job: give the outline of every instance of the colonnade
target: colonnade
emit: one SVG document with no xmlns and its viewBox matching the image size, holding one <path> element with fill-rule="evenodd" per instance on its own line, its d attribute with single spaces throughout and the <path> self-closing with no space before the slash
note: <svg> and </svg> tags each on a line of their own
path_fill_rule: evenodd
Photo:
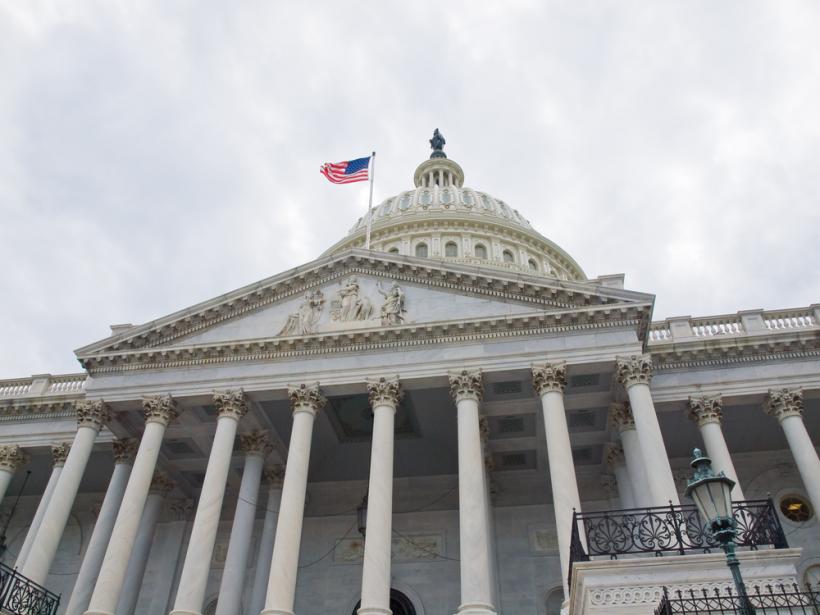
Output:
<svg viewBox="0 0 820 615">
<path fill-rule="evenodd" d="M 287 388 L 293 419 L 286 466 L 263 471 L 264 456 L 271 449 L 264 431 L 240 436 L 245 462 L 217 607 L 217 615 L 240 615 L 240 605 L 263 472 L 268 486 L 264 526 L 259 545 L 249 611 L 269 615 L 293 615 L 312 436 L 316 415 L 327 402 L 317 382 Z M 145 430 L 139 443 L 133 440 L 115 441 L 115 469 L 69 602 L 66 615 L 132 615 L 162 502 L 173 485 L 155 468 L 167 425 L 180 414 L 176 401 L 167 395 L 143 399 Z M 448 376 L 457 418 L 461 603 L 457 612 L 464 615 L 496 614 L 489 497 L 480 423 L 483 383 L 480 369 L 452 371 Z M 615 372 L 629 400 L 613 404 L 610 417 L 620 434 L 620 442 L 610 447 L 607 457 L 617 478 L 620 500 L 626 508 L 678 503 L 678 496 L 649 388 L 653 368 L 648 356 L 618 357 Z M 394 435 L 394 418 L 402 396 L 402 386 L 397 375 L 365 381 L 374 418 L 369 479 L 367 521 L 359 614 L 388 615 L 390 606 Z M 249 408 L 243 390 L 216 391 L 217 425 L 171 615 L 201 614 L 238 424 Z M 53 472 L 17 562 L 24 575 L 43 585 L 60 540 L 97 433 L 108 420 L 108 409 L 101 400 L 78 405 L 78 430 L 70 447 L 55 448 Z M 565 594 L 573 510 L 581 509 L 564 402 L 566 366 L 562 363 L 541 363 L 532 365 L 532 385 L 541 399 L 560 558 Z M 802 390 L 769 390 L 765 409 L 779 419 L 814 507 L 820 506 L 820 462 L 802 421 Z M 697 423 L 717 469 L 738 480 L 721 430 L 722 402 L 719 396 L 689 399 L 690 414 Z M 5 490 L 13 472 L 25 463 L 25 454 L 20 447 L 0 446 L 0 494 Z M 734 497 L 743 498 L 738 484 Z"/>
</svg>

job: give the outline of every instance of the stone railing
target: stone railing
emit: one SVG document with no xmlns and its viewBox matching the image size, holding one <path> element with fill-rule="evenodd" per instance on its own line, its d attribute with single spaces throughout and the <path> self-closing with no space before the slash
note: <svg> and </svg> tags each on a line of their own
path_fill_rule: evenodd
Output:
<svg viewBox="0 0 820 615">
<path fill-rule="evenodd" d="M 679 339 L 726 337 L 745 335 L 820 328 L 820 305 L 813 305 L 806 308 L 768 311 L 758 310 L 743 311 L 732 315 L 693 318 L 689 316 L 668 318 L 663 321 L 653 322 L 649 329 L 649 344 L 657 344 Z"/>
<path fill-rule="evenodd" d="M 86 378 L 86 373 L 79 374 L 53 375 L 49 374 L 37 375 L 27 378 L 8 380 L 0 380 L 0 399 L 23 398 L 53 396 L 82 395 L 84 391 Z"/>
</svg>

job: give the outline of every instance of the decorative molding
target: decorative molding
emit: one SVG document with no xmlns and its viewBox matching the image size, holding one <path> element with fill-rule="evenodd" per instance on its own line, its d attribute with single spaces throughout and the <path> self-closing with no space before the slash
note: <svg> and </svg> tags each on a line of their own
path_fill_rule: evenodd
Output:
<svg viewBox="0 0 820 615">
<path fill-rule="evenodd" d="M 427 561 L 439 559 L 445 555 L 445 546 L 442 534 L 423 534 L 425 535 L 393 536 L 391 543 L 391 560 L 395 562 L 404 561 Z M 364 554 L 364 538 L 344 538 L 337 541 L 334 551 L 333 562 L 341 564 L 352 564 L 361 562 Z"/>
<path fill-rule="evenodd" d="M 710 396 L 689 397 L 688 402 L 688 417 L 700 427 L 710 423 L 716 423 L 720 425 L 722 421 L 722 412 L 723 404 L 721 395 Z"/>
<path fill-rule="evenodd" d="M 301 384 L 296 386 L 288 385 L 288 395 L 293 413 L 304 411 L 314 414 L 325 406 L 327 400 L 321 393 L 318 382 L 310 384 Z"/>
<path fill-rule="evenodd" d="M 176 521 L 183 521 L 189 518 L 194 510 L 193 500 L 188 499 L 176 499 L 171 501 L 169 508 Z"/>
<path fill-rule="evenodd" d="M 0 470 L 13 473 L 18 469 L 29 463 L 29 456 L 19 445 L 0 445 Z"/>
<path fill-rule="evenodd" d="M 70 451 L 71 445 L 69 442 L 63 442 L 59 443 L 51 444 L 51 450 L 53 463 L 53 467 L 62 467 L 65 463 L 68 455 Z"/>
<path fill-rule="evenodd" d="M 635 424 L 631 409 L 631 404 L 627 401 L 611 403 L 609 419 L 610 425 L 616 428 L 620 432 L 632 429 L 635 429 Z"/>
<path fill-rule="evenodd" d="M 98 431 L 102 429 L 110 420 L 110 412 L 108 407 L 103 400 L 86 400 L 76 402 L 75 406 L 77 417 L 77 421 L 78 427 L 89 427 Z"/>
<path fill-rule="evenodd" d="M 820 356 L 820 349 L 816 348 L 820 343 L 820 336 L 810 331 L 811 339 L 804 338 L 795 342 L 784 340 L 771 340 L 763 345 L 760 339 L 754 338 L 750 340 L 754 344 L 746 345 L 744 338 L 722 338 L 724 345 L 717 347 L 697 347 L 689 349 L 676 347 L 673 351 L 657 350 L 650 347 L 654 364 L 654 370 L 658 372 L 674 371 L 697 368 L 709 368 L 750 364 L 769 361 L 816 359 Z M 794 350 L 795 346 L 802 348 L 802 350 Z"/>
<path fill-rule="evenodd" d="M 279 464 L 275 464 L 264 469 L 263 472 L 262 479 L 272 487 L 275 488 L 281 488 L 283 484 L 285 473 L 285 466 Z"/>
<path fill-rule="evenodd" d="M 58 400 L 58 401 L 37 399 L 39 400 L 26 400 L 21 402 L 0 406 L 0 422 L 12 422 L 40 420 L 76 419 L 75 401 Z"/>
<path fill-rule="evenodd" d="M 802 417 L 804 408 L 802 388 L 790 389 L 784 388 L 782 389 L 770 389 L 766 397 L 766 404 L 765 409 L 768 414 L 775 417 L 780 421 L 792 416 Z"/>
<path fill-rule="evenodd" d="M 247 397 L 242 389 L 237 389 L 233 390 L 229 389 L 228 390 L 216 391 L 213 392 L 213 400 L 219 418 L 227 417 L 239 421 L 248 411 Z"/>
<path fill-rule="evenodd" d="M 139 447 L 139 440 L 135 438 L 125 438 L 112 441 L 113 453 L 115 464 L 125 464 L 132 465 Z"/>
<path fill-rule="evenodd" d="M 149 493 L 155 493 L 161 495 L 164 499 L 174 489 L 175 483 L 165 472 L 157 470 L 154 473 L 150 484 Z"/>
<path fill-rule="evenodd" d="M 366 384 L 368 394 L 369 402 L 372 408 L 382 405 L 390 406 L 395 410 L 404 395 L 399 378 L 399 376 L 388 378 L 384 377 L 367 379 Z"/>
<path fill-rule="evenodd" d="M 176 401 L 169 394 L 156 396 L 144 397 L 142 401 L 143 409 L 146 423 L 156 422 L 166 426 L 178 417 L 180 412 Z"/>
<path fill-rule="evenodd" d="M 482 374 L 480 369 L 475 370 L 463 370 L 449 373 L 450 391 L 453 400 L 457 403 L 462 400 L 468 399 L 480 402 L 483 397 L 483 393 Z"/>
<path fill-rule="evenodd" d="M 625 458 L 622 444 L 619 442 L 612 442 L 607 445 L 605 455 L 608 468 L 613 471 L 616 466 L 625 465 Z"/>
<path fill-rule="evenodd" d="M 273 450 L 268 432 L 264 430 L 256 430 L 251 433 L 240 435 L 240 449 L 247 455 L 254 455 L 264 457 L 268 455 Z"/>
<path fill-rule="evenodd" d="M 559 363 L 551 363 L 533 364 L 532 371 L 533 385 L 538 395 L 541 396 L 549 392 L 554 392 L 563 393 L 567 383 L 565 362 Z"/>
<path fill-rule="evenodd" d="M 652 377 L 652 360 L 650 355 L 635 355 L 628 357 L 616 357 L 616 376 L 619 383 L 627 389 L 637 384 L 642 384 L 649 385 Z"/>
</svg>

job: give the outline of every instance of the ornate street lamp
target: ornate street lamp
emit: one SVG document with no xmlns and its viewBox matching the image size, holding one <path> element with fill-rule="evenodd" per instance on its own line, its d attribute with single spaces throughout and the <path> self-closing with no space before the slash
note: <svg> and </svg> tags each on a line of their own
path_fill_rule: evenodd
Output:
<svg viewBox="0 0 820 615">
<path fill-rule="evenodd" d="M 364 539 L 366 532 L 367 510 L 367 495 L 364 495 L 362 501 L 357 508 L 357 516 L 358 530 Z"/>
<path fill-rule="evenodd" d="M 699 448 L 693 451 L 693 459 L 690 464 L 694 471 L 694 475 L 688 483 L 685 494 L 693 499 L 700 513 L 714 536 L 721 545 L 726 555 L 727 565 L 730 569 L 739 598 L 741 615 L 754 615 L 755 611 L 748 597 L 740 570 L 740 566 L 735 551 L 736 523 L 732 509 L 731 490 L 736 483 L 721 472 L 716 476 L 712 469 L 710 458 L 705 456 Z"/>
</svg>

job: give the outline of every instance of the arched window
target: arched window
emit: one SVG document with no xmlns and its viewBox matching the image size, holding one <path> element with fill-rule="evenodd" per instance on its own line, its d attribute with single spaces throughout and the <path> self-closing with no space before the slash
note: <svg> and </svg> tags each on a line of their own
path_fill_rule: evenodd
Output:
<svg viewBox="0 0 820 615">
<path fill-rule="evenodd" d="M 428 247 L 426 243 L 420 243 L 416 245 L 415 252 L 416 257 L 428 257 Z"/>
<path fill-rule="evenodd" d="M 481 244 L 477 244 L 474 248 L 474 252 L 476 257 L 482 259 L 487 259 L 487 250 L 485 246 Z"/>
<path fill-rule="evenodd" d="M 551 591 L 548 595 L 546 601 L 546 611 L 547 615 L 560 615 L 564 596 L 563 595 L 563 589 L 559 587 Z"/>
<path fill-rule="evenodd" d="M 508 250 L 504 250 L 502 254 L 504 263 L 513 263 L 514 261 L 514 257 L 512 252 Z"/>
<path fill-rule="evenodd" d="M 452 242 L 445 243 L 445 256 L 450 257 L 458 257 L 458 247 L 456 243 Z"/>
<path fill-rule="evenodd" d="M 529 259 L 528 263 L 530 270 L 534 271 L 538 271 L 538 266 L 535 260 L 531 259 Z"/>
<path fill-rule="evenodd" d="M 397 247 L 393 247 L 388 250 L 389 253 L 393 254 L 397 254 L 399 253 L 399 249 Z"/>
</svg>

